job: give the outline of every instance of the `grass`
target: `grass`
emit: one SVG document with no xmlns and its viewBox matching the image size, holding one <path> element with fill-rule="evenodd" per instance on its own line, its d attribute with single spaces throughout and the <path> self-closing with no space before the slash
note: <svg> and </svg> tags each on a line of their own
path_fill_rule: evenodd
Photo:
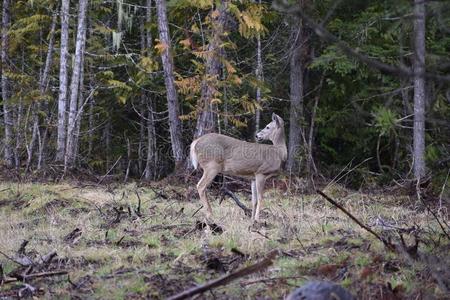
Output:
<svg viewBox="0 0 450 300">
<path fill-rule="evenodd" d="M 66 276 L 36 280 L 32 284 L 43 289 L 46 298 L 63 298 L 74 297 L 100 299 L 145 298 L 163 298 L 252 263 L 274 248 L 282 250 L 284 254 L 266 272 L 249 276 L 212 292 L 217 298 L 252 299 L 258 297 L 283 298 L 295 287 L 311 279 L 323 279 L 337 281 L 363 300 L 378 298 L 380 291 L 388 292 L 400 285 L 404 296 L 430 295 L 443 298 L 443 293 L 431 276 L 427 276 L 427 266 L 411 265 L 395 255 L 387 252 L 379 242 L 337 210 L 327 204 L 317 195 L 301 195 L 281 194 L 276 188 L 266 191 L 264 226 L 256 230 L 252 229 L 251 222 L 231 200 L 224 200 L 221 205 L 213 199 L 214 221 L 224 229 L 223 234 L 216 234 L 209 229 L 195 230 L 195 222 L 202 219 L 201 212 L 195 213 L 200 206 L 198 198 L 184 199 L 185 186 L 171 186 L 166 182 L 147 187 L 130 184 L 114 187 L 82 187 L 68 183 L 58 184 L 0 183 L 0 250 L 13 257 L 22 241 L 29 240 L 28 250 L 43 255 L 54 249 L 58 254 L 58 266 L 68 270 L 71 284 Z M 438 226 L 429 214 L 415 208 L 418 203 L 406 196 L 374 194 L 350 191 L 334 184 L 326 191 L 362 221 L 375 227 L 376 220 L 381 218 L 399 227 L 408 227 L 414 224 L 429 232 L 439 233 Z M 0 262 L 6 274 L 17 265 L 2 256 Z M 82 232 L 80 237 L 72 240 L 67 236 L 77 228 Z M 141 218 L 134 213 L 138 204 L 137 192 L 141 200 Z M 425 242 L 420 249 L 427 252 L 436 250 Z M 11 285 L 0 286 L 0 294 L 11 289 Z M 219 266 L 211 266 L 211 258 L 218 258 Z M 234 253 L 234 248 L 245 254 L 245 259 Z M 217 194 L 209 191 L 210 198 Z M 212 294 L 205 294 L 204 298 L 210 298 Z M 117 210 L 123 212 L 117 218 Z M 240 194 L 241 199 L 250 197 Z M 442 247 L 449 246 L 441 241 Z"/>
</svg>

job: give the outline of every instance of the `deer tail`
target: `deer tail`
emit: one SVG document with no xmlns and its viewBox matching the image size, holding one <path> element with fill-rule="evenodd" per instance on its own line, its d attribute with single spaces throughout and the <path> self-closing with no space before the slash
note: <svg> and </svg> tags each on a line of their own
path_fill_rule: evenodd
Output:
<svg viewBox="0 0 450 300">
<path fill-rule="evenodd" d="M 198 160 L 197 155 L 195 151 L 195 147 L 198 140 L 195 140 L 191 143 L 190 148 L 190 156 L 191 162 L 195 170 L 198 166 Z"/>
</svg>

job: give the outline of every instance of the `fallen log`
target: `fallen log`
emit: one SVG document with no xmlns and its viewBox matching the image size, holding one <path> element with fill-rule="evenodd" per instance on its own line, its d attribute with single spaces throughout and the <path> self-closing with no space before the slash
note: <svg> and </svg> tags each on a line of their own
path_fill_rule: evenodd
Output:
<svg viewBox="0 0 450 300">
<path fill-rule="evenodd" d="M 172 296 L 167 299 L 169 300 L 174 300 L 185 299 L 204 292 L 217 287 L 225 285 L 237 279 L 256 272 L 261 271 L 272 265 L 273 261 L 278 254 L 278 250 L 273 250 L 268 253 L 264 259 L 250 266 L 241 269 L 229 274 L 216 279 L 210 281 L 202 285 L 191 288 L 180 293 Z"/>
</svg>

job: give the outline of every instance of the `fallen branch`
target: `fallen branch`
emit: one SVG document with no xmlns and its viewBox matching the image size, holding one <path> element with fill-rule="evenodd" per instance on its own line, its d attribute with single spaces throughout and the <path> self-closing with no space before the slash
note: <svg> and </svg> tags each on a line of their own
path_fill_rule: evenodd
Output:
<svg viewBox="0 0 450 300">
<path fill-rule="evenodd" d="M 27 266 L 30 264 L 24 264 L 24 263 L 17 260 L 9 256 L 5 253 L 0 250 L 0 254 L 1 254 L 8 259 L 13 262 L 19 265 L 23 266 Z"/>
<path fill-rule="evenodd" d="M 19 254 L 25 255 L 25 249 L 29 242 L 28 240 L 24 240 L 21 244 L 17 252 Z"/>
<path fill-rule="evenodd" d="M 395 251 L 395 246 L 391 243 L 382 237 L 360 221 L 349 212 L 342 206 L 321 191 L 320 190 L 316 190 L 316 192 L 326 199 L 330 203 L 338 208 L 354 221 L 356 223 L 361 227 L 373 235 L 378 239 L 388 248 Z"/>
<path fill-rule="evenodd" d="M 62 270 L 57 271 L 45 272 L 30 274 L 22 276 L 18 276 L 14 278 L 8 278 L 3 281 L 4 284 L 11 283 L 19 281 L 23 281 L 35 278 L 48 277 L 55 276 L 64 275 L 68 274 L 68 271 Z"/>
<path fill-rule="evenodd" d="M 246 207 L 239 199 L 234 193 L 225 187 L 224 187 L 220 190 L 226 195 L 227 195 L 232 198 L 237 205 L 243 210 L 245 215 L 250 217 L 252 212 L 252 210 Z"/>
<path fill-rule="evenodd" d="M 100 180 L 97 182 L 97 186 L 101 184 L 103 181 L 115 167 L 122 157 L 122 154 L 116 161 L 113 165 L 107 172 L 106 174 L 102 176 Z"/>
<path fill-rule="evenodd" d="M 237 271 L 221 277 L 217 279 L 212 280 L 204 284 L 184 291 L 168 298 L 170 300 L 185 299 L 204 292 L 219 286 L 225 285 L 237 279 L 256 272 L 261 271 L 272 265 L 273 261 L 276 257 L 278 253 L 278 250 L 273 250 L 267 254 L 265 258 L 259 262 L 245 268 L 243 268 Z"/>
<path fill-rule="evenodd" d="M 450 240 L 450 235 L 446 230 L 444 226 L 441 222 L 438 216 L 433 211 L 426 203 L 422 198 L 418 189 L 418 195 L 417 195 L 422 204 L 424 205 L 428 212 L 432 214 L 432 215 L 439 225 L 441 229 L 447 238 Z M 443 220 L 441 221 L 449 228 L 450 228 L 448 224 Z M 416 188 L 419 189 L 419 187 Z"/>
<path fill-rule="evenodd" d="M 139 195 L 138 191 L 135 191 L 136 195 L 138 199 L 138 205 L 136 211 L 135 209 L 135 213 L 138 217 L 142 217 L 141 212 L 141 199 Z"/>
</svg>

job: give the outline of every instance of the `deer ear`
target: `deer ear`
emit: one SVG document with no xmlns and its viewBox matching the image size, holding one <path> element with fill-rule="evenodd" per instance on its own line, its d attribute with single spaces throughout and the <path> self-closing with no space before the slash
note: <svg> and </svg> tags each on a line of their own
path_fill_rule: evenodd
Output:
<svg viewBox="0 0 450 300">
<path fill-rule="evenodd" d="M 280 120 L 280 118 L 277 114 L 273 113 L 272 116 L 272 120 L 276 122 L 277 127 L 281 127 Z"/>
</svg>

